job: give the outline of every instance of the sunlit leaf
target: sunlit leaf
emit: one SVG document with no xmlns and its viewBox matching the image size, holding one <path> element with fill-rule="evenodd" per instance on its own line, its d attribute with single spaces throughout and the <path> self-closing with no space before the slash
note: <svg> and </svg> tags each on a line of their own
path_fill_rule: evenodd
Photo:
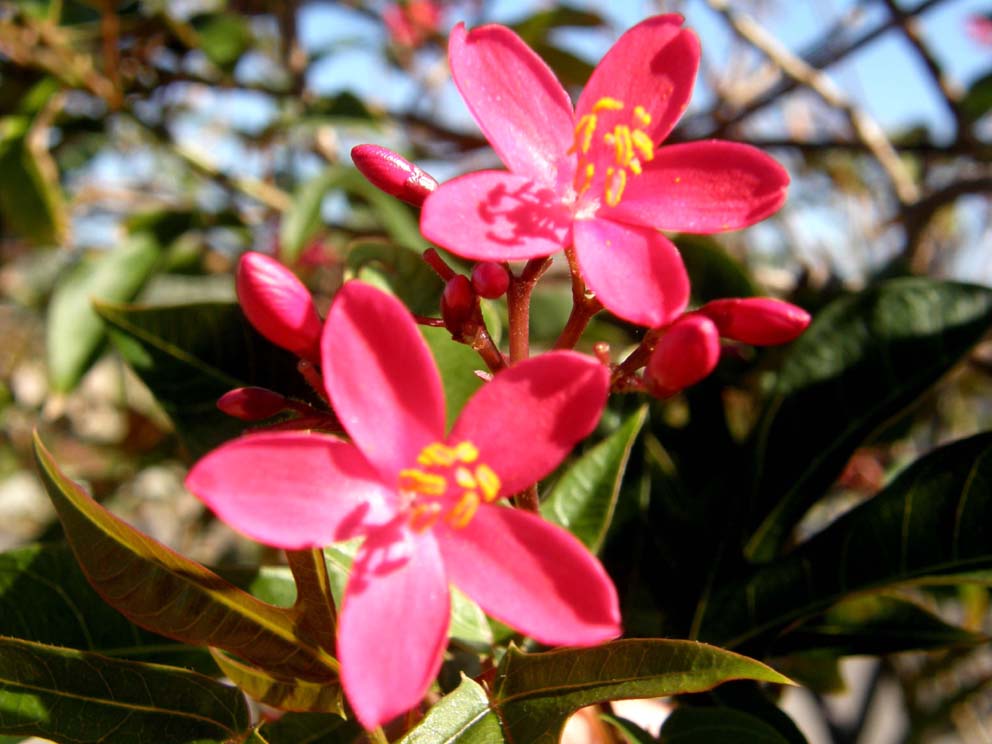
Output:
<svg viewBox="0 0 992 744">
<path fill-rule="evenodd" d="M 502 744 L 507 741 L 504 736 L 497 716 L 490 706 L 485 690 L 477 683 L 464 676 L 460 685 L 431 708 L 422 722 L 396 744 L 486 744 Z"/>
<path fill-rule="evenodd" d="M 72 551 L 94 589 L 108 602 L 133 622 L 149 630 L 187 643 L 222 648 L 273 673 L 314 681 L 336 681 L 337 662 L 326 653 L 297 637 L 296 619 L 292 611 L 266 604 L 233 586 L 199 564 L 176 553 L 126 524 L 95 502 L 61 472 L 39 439 L 35 439 L 35 456 L 46 488 L 57 510 Z"/>
<path fill-rule="evenodd" d="M 282 710 L 295 711 L 344 714 L 341 685 L 337 682 L 315 682 L 302 679 L 279 676 L 271 674 L 262 669 L 242 663 L 221 651 L 215 649 L 212 653 L 215 660 L 225 676 L 246 693 L 256 700 Z"/>
<path fill-rule="evenodd" d="M 608 437 L 585 453 L 562 474 L 541 506 L 541 513 L 550 522 L 558 524 L 573 533 L 593 552 L 599 551 L 611 520 L 632 446 L 647 416 L 647 406 L 642 406 Z"/>
<path fill-rule="evenodd" d="M 43 737 L 62 742 L 160 742 L 164 744 L 223 742 L 242 739 L 247 733 L 251 721 L 245 699 L 239 691 L 193 672 L 170 667 L 112 659 L 92 653 L 59 648 L 18 639 L 0 638 L 0 733 Z"/>
</svg>

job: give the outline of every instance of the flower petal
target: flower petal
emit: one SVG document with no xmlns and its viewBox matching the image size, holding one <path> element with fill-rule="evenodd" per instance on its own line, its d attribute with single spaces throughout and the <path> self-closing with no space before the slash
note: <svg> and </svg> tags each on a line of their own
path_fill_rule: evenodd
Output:
<svg viewBox="0 0 992 744">
<path fill-rule="evenodd" d="M 344 691 L 360 723 L 368 730 L 378 726 L 418 704 L 439 670 L 446 641 L 451 598 L 437 543 L 431 531 L 416 535 L 398 520 L 370 534 L 360 549 L 345 592 L 339 625 L 338 650 Z"/>
<path fill-rule="evenodd" d="M 629 179 L 622 199 L 617 206 L 600 210 L 599 216 L 664 230 L 705 234 L 743 228 L 764 219 L 779 209 L 785 200 L 789 177 L 784 168 L 767 154 L 749 145 L 719 140 L 711 140 L 661 147 L 651 162 L 646 165 L 642 174 Z"/>
<path fill-rule="evenodd" d="M 574 227 L 575 248 L 581 271 L 587 285 L 611 313 L 629 322 L 649 327 L 664 326 L 685 309 L 689 298 L 689 279 L 678 251 L 670 241 L 658 232 L 602 219 L 577 221 Z"/>
<path fill-rule="evenodd" d="M 553 189 L 539 185 L 529 178 L 500 171 L 481 171 L 463 176 L 443 184 L 426 199 L 421 216 L 421 230 L 426 238 L 458 255 L 475 260 L 499 261 L 528 259 L 550 255 L 567 245 L 571 232 L 571 213 Z"/>
<path fill-rule="evenodd" d="M 483 505 L 466 527 L 456 529 L 445 526 L 435 529 L 451 582 L 471 597 L 490 615 L 544 644 L 585 646 L 603 642 L 621 635 L 620 615 L 615 588 L 602 566 L 573 535 L 533 514 L 499 506 Z"/>
<path fill-rule="evenodd" d="M 547 185 L 555 185 L 561 176 L 569 178 L 573 165 L 567 151 L 573 140 L 573 111 L 569 97 L 544 61 L 513 32 L 504 26 L 488 25 L 466 32 L 464 24 L 459 24 L 450 32 L 449 59 L 454 82 L 485 136 L 508 169 Z"/>
<path fill-rule="evenodd" d="M 609 374 L 606 368 L 591 357 L 570 351 L 552 351 L 522 362 L 497 374 L 469 400 L 453 428 L 448 442 L 470 441 L 480 450 L 479 461 L 493 470 L 501 481 L 501 495 L 508 496 L 527 488 L 552 471 L 571 450 L 574 445 L 592 431 L 599 419 L 608 394 Z"/>
<path fill-rule="evenodd" d="M 596 67 L 580 97 L 576 110 L 578 117 L 591 113 L 596 103 L 605 97 L 624 103 L 623 112 L 606 112 L 600 127 L 612 128 L 613 123 L 631 123 L 631 115 L 635 107 L 640 106 L 651 116 L 651 122 L 642 129 L 656 146 L 664 140 L 688 105 L 700 59 L 699 41 L 691 31 L 682 28 L 682 17 L 676 14 L 651 17 L 633 27 L 622 35 Z"/>
<path fill-rule="evenodd" d="M 289 549 L 320 547 L 358 534 L 366 526 L 387 521 L 394 512 L 396 495 L 380 482 L 378 474 L 355 447 L 330 436 L 297 432 L 250 434 L 226 443 L 199 460 L 187 476 L 186 486 L 226 523 L 253 539 L 268 545 Z"/>
<path fill-rule="evenodd" d="M 333 408 L 346 431 L 367 459 L 377 467 L 385 480 L 391 483 L 400 470 L 411 465 L 424 446 L 443 437 L 445 429 L 445 402 L 436 364 L 409 311 L 394 297 L 370 285 L 350 280 L 337 294 L 326 322 L 322 342 L 324 380 Z"/>
</svg>

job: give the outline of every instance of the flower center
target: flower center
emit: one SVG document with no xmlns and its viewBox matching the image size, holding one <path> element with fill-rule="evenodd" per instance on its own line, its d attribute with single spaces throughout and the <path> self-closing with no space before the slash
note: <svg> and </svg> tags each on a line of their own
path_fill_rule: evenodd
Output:
<svg viewBox="0 0 992 744">
<path fill-rule="evenodd" d="M 462 441 L 452 447 L 436 441 L 424 448 L 417 457 L 417 464 L 422 467 L 403 469 L 399 474 L 399 492 L 409 504 L 409 523 L 414 530 L 423 531 L 432 527 L 442 518 L 452 527 L 458 529 L 466 527 L 482 502 L 491 503 L 499 497 L 501 483 L 494 471 L 484 463 L 478 463 L 479 451 L 470 441 Z"/>
<path fill-rule="evenodd" d="M 596 162 L 606 148 L 606 173 L 602 178 L 603 198 L 608 206 L 616 206 L 620 202 L 628 180 L 628 173 L 634 176 L 641 174 L 644 163 L 654 159 L 655 149 L 650 137 L 644 130 L 652 121 L 651 115 L 639 104 L 628 110 L 623 101 L 608 97 L 602 97 L 593 105 L 592 112 L 581 116 L 575 128 L 573 143 L 568 152 L 578 152 L 578 162 L 573 185 L 579 197 L 589 190 L 597 176 Z"/>
</svg>

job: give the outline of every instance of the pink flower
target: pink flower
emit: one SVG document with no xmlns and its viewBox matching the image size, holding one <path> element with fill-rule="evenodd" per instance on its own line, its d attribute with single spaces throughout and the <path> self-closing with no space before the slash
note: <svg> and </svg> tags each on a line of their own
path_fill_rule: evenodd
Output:
<svg viewBox="0 0 992 744">
<path fill-rule="evenodd" d="M 454 81 L 487 139 L 510 171 L 481 171 L 444 183 L 426 200 L 420 224 L 425 237 L 461 256 L 477 260 L 518 260 L 546 256 L 573 244 L 584 280 L 608 310 L 629 321 L 654 328 L 668 323 L 685 309 L 689 293 L 688 279 L 676 248 L 658 230 L 706 233 L 742 228 L 767 217 L 783 204 L 789 176 L 774 160 L 748 145 L 716 140 L 659 147 L 687 106 L 699 62 L 699 42 L 676 14 L 649 18 L 626 32 L 596 67 L 574 110 L 568 96 L 544 62 L 509 29 L 492 24 L 467 32 L 461 24 L 452 31 L 448 56 Z"/>
<path fill-rule="evenodd" d="M 442 19 L 442 8 L 438 0 L 408 0 L 407 2 L 391 4 L 382 11 L 382 18 L 391 39 L 398 45 L 412 48 L 420 46 L 429 36 L 439 32 Z"/>
<path fill-rule="evenodd" d="M 309 291 L 292 272 L 275 259 L 257 252 L 249 252 L 241 255 L 236 275 L 236 286 L 239 302 L 250 323 L 268 340 L 314 363 L 319 363 L 320 353 L 321 321 Z"/>
<path fill-rule="evenodd" d="M 646 377 L 653 392 L 661 397 L 667 397 L 702 380 L 714 370 L 720 358 L 720 336 L 716 326 L 710 319 L 696 314 L 687 314 L 675 321 L 667 330 L 650 357 L 646 371 Z"/>
<path fill-rule="evenodd" d="M 596 424 L 608 394 L 608 372 L 592 359 L 573 352 L 549 352 L 499 373 L 468 402 L 450 433 L 445 433 L 445 405 L 437 368 L 408 311 L 394 298 L 361 282 L 350 282 L 338 293 L 326 323 L 321 347 L 327 392 L 352 442 L 322 434 L 295 432 L 249 435 L 227 443 L 198 462 L 186 483 L 222 519 L 259 542 L 288 549 L 308 548 L 364 534 L 341 609 L 337 641 L 344 690 L 360 722 L 370 729 L 417 704 L 438 671 L 449 622 L 449 583 L 457 585 L 488 613 L 544 644 L 591 645 L 620 634 L 617 594 L 601 565 L 572 535 L 532 514 L 503 506 L 498 500 L 523 490 L 549 473 Z"/>
<path fill-rule="evenodd" d="M 721 336 L 755 346 L 777 345 L 787 343 L 798 337 L 808 326 L 811 320 L 809 313 L 793 304 L 772 298 L 755 298 L 733 298 L 714 300 L 699 308 L 698 312 L 713 321 Z"/>
<path fill-rule="evenodd" d="M 992 15 L 982 15 L 976 14 L 969 17 L 966 23 L 966 28 L 968 33 L 975 42 L 984 46 L 992 46 Z"/>
<path fill-rule="evenodd" d="M 387 148 L 370 144 L 362 144 L 354 147 L 351 152 L 353 163 L 368 181 L 384 192 L 415 206 L 420 207 L 429 194 L 437 188 L 437 181 L 419 167 Z"/>
</svg>

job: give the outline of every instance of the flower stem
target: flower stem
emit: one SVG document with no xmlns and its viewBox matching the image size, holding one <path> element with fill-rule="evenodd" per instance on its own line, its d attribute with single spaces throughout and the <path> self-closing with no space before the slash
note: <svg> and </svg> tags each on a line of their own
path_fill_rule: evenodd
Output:
<svg viewBox="0 0 992 744">
<path fill-rule="evenodd" d="M 330 652 L 335 654 L 336 612 L 323 552 L 320 548 L 310 550 L 286 551 L 287 559 L 297 587 L 297 596 L 293 610 L 298 616 L 301 629 L 322 647 Z"/>
<path fill-rule="evenodd" d="M 531 294 L 536 283 L 550 265 L 551 258 L 538 258 L 529 260 L 519 276 L 512 275 L 507 293 L 510 363 L 513 364 L 529 357 L 529 315 Z"/>
<path fill-rule="evenodd" d="M 442 280 L 446 282 L 452 279 L 456 274 L 447 264 L 434 248 L 427 248 L 422 255 L 424 260 L 438 275 Z"/>
<path fill-rule="evenodd" d="M 445 327 L 445 323 L 443 319 L 413 314 L 414 319 L 417 324 L 432 327 Z"/>
<path fill-rule="evenodd" d="M 593 315 L 602 309 L 602 305 L 595 297 L 587 296 L 585 283 L 581 275 L 573 245 L 565 249 L 565 254 L 568 261 L 572 282 L 572 295 L 573 305 L 565 327 L 556 341 L 553 348 L 558 349 L 571 349 L 575 347 Z"/>
<path fill-rule="evenodd" d="M 483 323 L 476 330 L 469 344 L 482 358 L 491 372 L 496 373 L 506 367 L 506 361 L 503 355 L 493 341 L 483 321 Z"/>
</svg>

